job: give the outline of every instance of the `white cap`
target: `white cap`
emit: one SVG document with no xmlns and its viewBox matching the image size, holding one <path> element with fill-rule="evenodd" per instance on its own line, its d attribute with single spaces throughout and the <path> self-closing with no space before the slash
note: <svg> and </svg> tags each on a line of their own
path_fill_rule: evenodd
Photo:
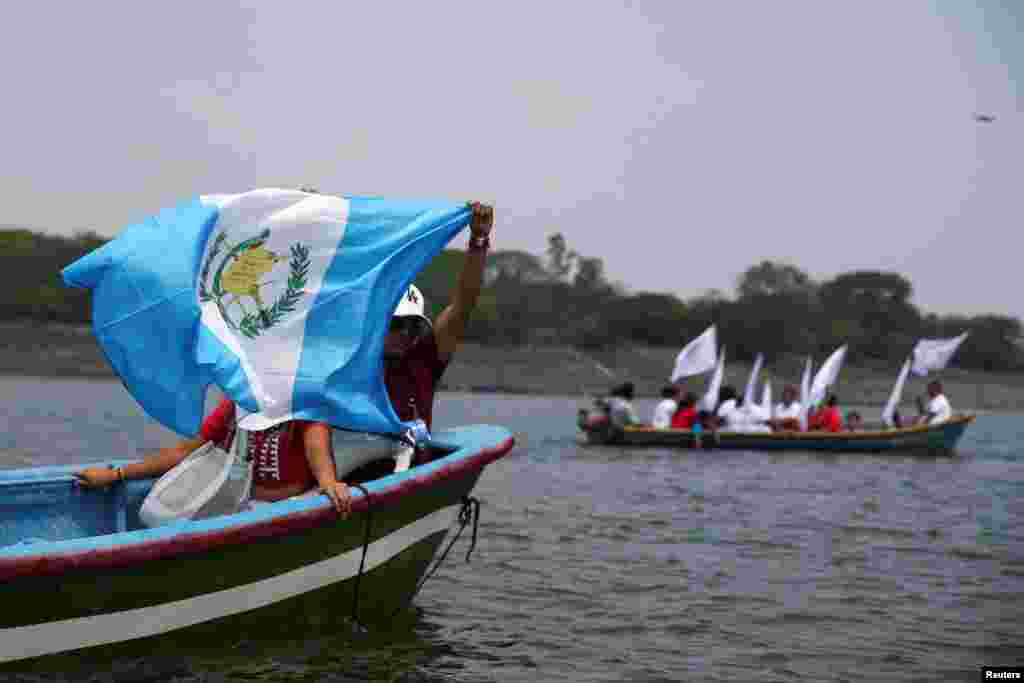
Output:
<svg viewBox="0 0 1024 683">
<path fill-rule="evenodd" d="M 392 315 L 395 317 L 404 317 L 413 316 L 422 318 L 430 324 L 430 319 L 424 314 L 425 306 L 425 302 L 422 294 L 418 288 L 414 285 L 410 285 L 406 292 L 404 293 Z"/>
</svg>

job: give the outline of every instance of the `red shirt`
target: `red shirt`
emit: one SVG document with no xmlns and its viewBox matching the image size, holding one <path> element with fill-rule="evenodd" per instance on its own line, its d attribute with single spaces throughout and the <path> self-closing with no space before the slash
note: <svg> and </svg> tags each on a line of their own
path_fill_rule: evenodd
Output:
<svg viewBox="0 0 1024 683">
<path fill-rule="evenodd" d="M 835 432 L 842 431 L 842 420 L 838 409 L 834 407 L 824 407 L 813 415 L 809 421 L 808 430 Z"/>
<path fill-rule="evenodd" d="M 670 426 L 674 429 L 692 429 L 697 419 L 697 412 L 694 406 L 679 408 L 673 415 Z"/>
<path fill-rule="evenodd" d="M 400 359 L 392 361 L 385 360 L 384 371 L 385 384 L 394 409 L 400 420 L 406 421 L 418 418 L 423 419 L 429 429 L 432 424 L 432 408 L 436 386 L 447 367 L 447 361 L 441 361 L 434 336 L 430 334 L 417 341 Z"/>
<path fill-rule="evenodd" d="M 248 455 L 253 461 L 253 484 L 271 489 L 288 488 L 301 491 L 312 487 L 316 483 L 306 457 L 302 433 L 303 421 L 293 420 L 259 432 L 249 432 L 248 437 Z M 213 442 L 219 447 L 229 451 L 236 431 L 234 403 L 225 398 L 205 420 L 200 431 L 200 438 Z"/>
</svg>

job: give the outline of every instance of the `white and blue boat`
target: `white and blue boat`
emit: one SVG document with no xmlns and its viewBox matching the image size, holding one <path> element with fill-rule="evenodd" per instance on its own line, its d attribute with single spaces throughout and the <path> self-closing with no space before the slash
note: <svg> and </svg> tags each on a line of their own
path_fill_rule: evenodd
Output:
<svg viewBox="0 0 1024 683">
<path fill-rule="evenodd" d="M 510 452 L 514 437 L 502 427 L 478 425 L 434 433 L 431 445 L 438 457 L 431 462 L 366 483 L 353 491 L 352 516 L 341 521 L 325 495 L 280 501 L 235 514 L 146 528 L 139 520 L 139 509 L 153 481 L 118 482 L 107 490 L 88 490 L 76 485 L 71 473 L 87 464 L 0 471 L 0 599 L 6 608 L 0 613 L 0 664 L 188 630 L 187 636 L 229 644 L 247 629 L 265 635 L 286 627 L 290 632 L 306 623 L 339 623 L 348 619 L 371 623 L 390 616 L 408 604 L 448 532 L 474 522 L 470 494 L 486 466 Z"/>
</svg>

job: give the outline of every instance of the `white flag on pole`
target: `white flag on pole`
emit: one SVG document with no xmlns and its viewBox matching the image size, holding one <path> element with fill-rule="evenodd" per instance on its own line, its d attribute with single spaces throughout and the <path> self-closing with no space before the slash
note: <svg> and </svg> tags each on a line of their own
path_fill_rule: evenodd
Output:
<svg viewBox="0 0 1024 683">
<path fill-rule="evenodd" d="M 806 363 L 801 382 L 800 391 L 800 399 L 801 403 L 799 419 L 801 431 L 806 431 L 808 426 L 808 417 L 810 406 L 810 390 L 812 370 L 812 362 L 811 357 L 807 357 Z"/>
<path fill-rule="evenodd" d="M 724 362 L 725 352 L 724 347 L 718 355 L 718 360 L 704 396 L 700 403 L 700 409 L 713 413 L 717 409 L 720 390 L 722 382 L 724 370 Z"/>
<path fill-rule="evenodd" d="M 843 345 L 833 352 L 823 364 L 815 375 L 810 390 L 810 400 L 811 408 L 819 405 L 824 399 L 828 387 L 834 385 L 836 381 L 847 351 L 847 346 Z"/>
<path fill-rule="evenodd" d="M 914 348 L 912 356 L 913 360 L 912 369 L 914 373 L 920 376 L 926 376 L 930 370 L 939 370 L 945 367 L 958 348 L 968 336 L 966 332 L 954 338 L 944 339 L 921 339 Z"/>
<path fill-rule="evenodd" d="M 758 353 L 753 366 L 745 388 L 743 399 L 743 405 L 749 407 L 754 405 L 757 381 L 763 364 L 763 354 Z"/>
<path fill-rule="evenodd" d="M 711 370 L 716 366 L 717 358 L 716 352 L 717 346 L 716 328 L 713 324 L 699 336 L 686 345 L 677 356 L 670 381 L 674 382 L 685 377 L 702 374 Z"/>
<path fill-rule="evenodd" d="M 903 365 L 899 375 L 882 414 L 882 421 L 888 426 L 893 426 L 893 419 L 895 411 L 900 401 L 904 385 L 911 367 L 911 360 L 908 358 Z"/>
<path fill-rule="evenodd" d="M 770 380 L 766 380 L 763 389 L 761 405 L 761 412 L 765 420 L 770 420 L 773 414 L 772 399 L 772 392 Z"/>
</svg>

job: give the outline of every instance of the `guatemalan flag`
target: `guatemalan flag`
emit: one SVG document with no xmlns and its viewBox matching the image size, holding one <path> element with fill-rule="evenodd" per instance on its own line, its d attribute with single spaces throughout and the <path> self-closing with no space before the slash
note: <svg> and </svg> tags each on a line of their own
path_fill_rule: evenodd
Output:
<svg viewBox="0 0 1024 683">
<path fill-rule="evenodd" d="M 208 386 L 213 383 L 248 414 L 241 427 L 261 430 L 288 419 L 324 421 L 338 428 L 396 434 L 407 429 L 394 412 L 383 381 L 383 344 L 391 314 L 417 273 L 470 221 L 471 209 L 465 204 L 337 197 L 292 190 L 264 189 L 239 194 L 201 196 L 123 230 L 116 238 L 67 267 L 62 274 L 67 284 L 92 290 L 94 332 L 108 359 L 132 395 L 150 416 L 182 435 L 192 436 L 200 429 Z"/>
</svg>

